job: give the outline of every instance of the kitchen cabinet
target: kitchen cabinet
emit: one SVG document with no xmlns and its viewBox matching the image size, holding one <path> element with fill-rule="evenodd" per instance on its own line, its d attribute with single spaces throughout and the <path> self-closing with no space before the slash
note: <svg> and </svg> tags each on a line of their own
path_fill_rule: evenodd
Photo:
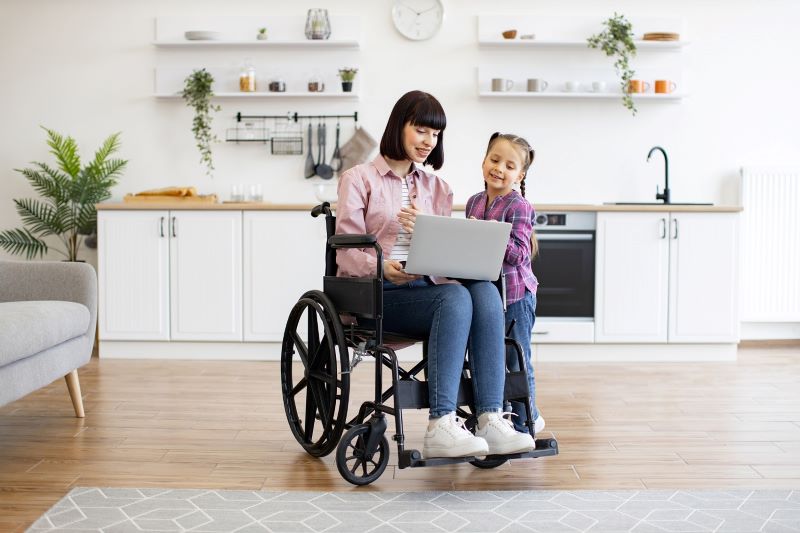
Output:
<svg viewBox="0 0 800 533">
<path fill-rule="evenodd" d="M 597 218 L 597 238 L 595 343 L 738 343 L 738 213 L 654 212 L 600 212 Z"/>
<path fill-rule="evenodd" d="M 241 211 L 179 211 L 121 210 L 98 212 L 98 249 L 100 296 L 100 339 L 105 340 L 178 340 L 211 341 L 242 340 Z"/>
<path fill-rule="evenodd" d="M 322 288 L 326 232 L 323 218 L 312 218 L 307 211 L 245 211 L 243 216 L 244 226 L 244 341 L 281 341 L 289 312 L 303 294 L 309 290 Z"/>
</svg>

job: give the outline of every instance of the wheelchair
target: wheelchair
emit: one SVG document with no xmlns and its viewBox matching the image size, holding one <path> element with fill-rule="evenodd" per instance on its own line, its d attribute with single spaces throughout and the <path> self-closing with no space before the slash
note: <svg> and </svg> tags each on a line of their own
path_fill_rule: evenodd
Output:
<svg viewBox="0 0 800 533">
<path fill-rule="evenodd" d="M 535 449 L 529 452 L 481 457 L 426 458 L 419 451 L 405 448 L 403 425 L 403 410 L 429 408 L 427 383 L 424 379 L 427 365 L 427 339 L 396 336 L 382 329 L 383 289 L 383 254 L 375 235 L 335 235 L 335 217 L 327 201 L 311 209 L 314 218 L 324 214 L 327 236 L 323 290 L 306 291 L 290 311 L 282 341 L 280 366 L 283 403 L 290 428 L 297 442 L 313 457 L 323 457 L 336 450 L 336 467 L 344 479 L 355 485 L 367 485 L 380 477 L 389 462 L 389 443 L 385 434 L 388 427 L 387 415 L 394 416 L 399 469 L 469 462 L 478 468 L 494 468 L 511 459 L 558 455 L 558 444 L 554 438 L 535 439 Z M 336 250 L 343 248 L 373 248 L 377 257 L 376 277 L 372 278 L 337 278 Z M 515 352 L 521 371 L 506 372 L 504 400 L 524 402 L 528 429 L 535 438 L 527 375 L 521 345 L 506 336 L 506 349 Z M 347 420 L 351 371 L 365 357 L 375 358 L 374 400 L 364 402 L 353 419 Z M 467 428 L 474 432 L 476 421 L 469 365 L 465 357 L 457 404 L 457 415 L 465 419 Z M 401 368 L 392 345 L 417 343 L 423 341 L 423 359 L 408 370 Z M 353 323 L 343 323 L 342 317 L 370 319 L 371 327 L 358 326 Z M 391 373 L 391 386 L 384 390 L 382 386 L 384 367 Z"/>
</svg>

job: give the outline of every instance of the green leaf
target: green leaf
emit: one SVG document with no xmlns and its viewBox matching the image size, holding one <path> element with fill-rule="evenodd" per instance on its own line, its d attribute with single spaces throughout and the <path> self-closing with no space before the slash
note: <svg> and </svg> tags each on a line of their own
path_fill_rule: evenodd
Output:
<svg viewBox="0 0 800 533">
<path fill-rule="evenodd" d="M 48 134 L 48 139 L 47 144 L 52 149 L 50 153 L 54 155 L 58 161 L 60 169 L 73 178 L 77 175 L 81 168 L 81 164 L 78 152 L 76 141 L 71 137 L 65 137 L 50 129 L 44 128 Z"/>
<path fill-rule="evenodd" d="M 14 229 L 0 232 L 0 247 L 13 255 L 20 255 L 24 254 L 28 260 L 38 257 L 43 257 L 48 250 L 47 244 L 38 238 L 26 229 Z"/>
<path fill-rule="evenodd" d="M 65 230 L 63 218 L 64 214 L 58 207 L 46 204 L 34 199 L 25 199 L 15 200 L 17 211 L 25 225 L 32 231 L 43 236 L 60 234 Z"/>
</svg>

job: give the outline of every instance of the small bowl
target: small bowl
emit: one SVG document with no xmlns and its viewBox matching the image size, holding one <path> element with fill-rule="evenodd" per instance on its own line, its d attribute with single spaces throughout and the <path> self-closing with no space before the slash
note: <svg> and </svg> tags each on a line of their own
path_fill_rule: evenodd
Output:
<svg viewBox="0 0 800 533">
<path fill-rule="evenodd" d="M 535 35 L 535 34 L 530 33 L 532 34 L 521 34 L 519 38 L 523 40 L 534 40 L 536 36 Z"/>
<path fill-rule="evenodd" d="M 515 38 L 517 34 L 517 30 L 515 29 L 510 29 L 512 30 L 507 30 L 502 32 L 502 36 L 506 39 L 513 39 Z"/>
<path fill-rule="evenodd" d="M 331 180 L 314 184 L 314 192 L 317 199 L 321 202 L 326 202 L 334 203 L 338 200 L 337 187 L 337 181 Z"/>
<path fill-rule="evenodd" d="M 186 40 L 219 40 L 221 37 L 221 33 L 216 31 L 198 30 L 192 31 L 187 31 L 183 34 Z"/>
</svg>

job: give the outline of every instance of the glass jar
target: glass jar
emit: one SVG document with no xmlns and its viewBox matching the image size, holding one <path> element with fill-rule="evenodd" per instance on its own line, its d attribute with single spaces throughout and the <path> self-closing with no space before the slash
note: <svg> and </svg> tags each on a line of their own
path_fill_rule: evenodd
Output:
<svg viewBox="0 0 800 533">
<path fill-rule="evenodd" d="M 327 39 L 330 37 L 331 31 L 330 23 L 327 9 L 309 9 L 308 11 L 305 29 L 305 35 L 307 39 L 320 40 Z"/>
<path fill-rule="evenodd" d="M 239 88 L 241 92 L 256 92 L 256 74 L 255 67 L 250 63 L 246 63 L 241 71 L 239 81 Z"/>
</svg>

